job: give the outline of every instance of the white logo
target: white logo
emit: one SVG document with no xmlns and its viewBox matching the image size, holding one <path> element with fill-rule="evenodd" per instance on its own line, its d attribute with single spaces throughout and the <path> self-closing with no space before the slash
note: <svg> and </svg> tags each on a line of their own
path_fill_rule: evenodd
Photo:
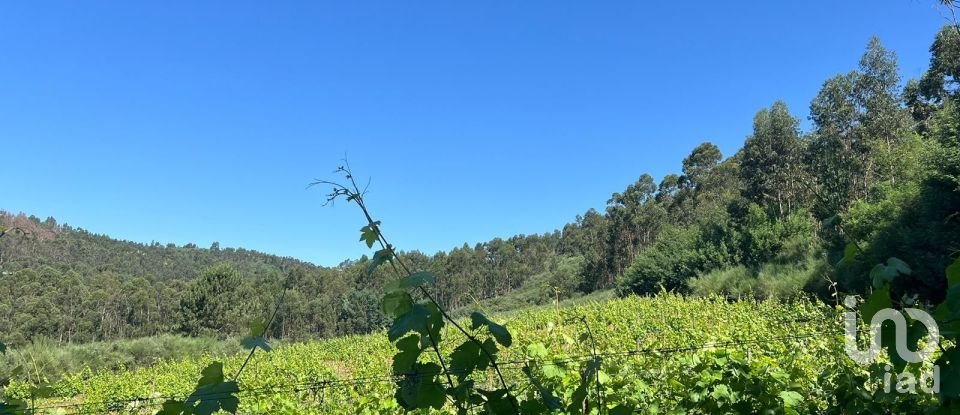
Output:
<svg viewBox="0 0 960 415">
<path fill-rule="evenodd" d="M 935 320 L 923 310 L 908 307 L 903 310 L 908 316 L 921 323 L 926 327 L 928 334 L 925 344 L 915 352 L 910 350 L 907 343 L 907 323 L 903 313 L 894 309 L 886 308 L 879 311 L 871 318 L 870 327 L 871 338 L 868 349 L 864 351 L 860 350 L 857 345 L 857 334 L 858 330 L 857 315 L 855 311 L 844 311 L 844 342 L 845 350 L 849 357 L 856 362 L 863 365 L 868 365 L 875 362 L 881 351 L 881 326 L 886 321 L 892 321 L 895 326 L 895 343 L 896 351 L 903 360 L 910 363 L 921 363 L 928 360 L 936 350 L 939 342 L 939 329 Z M 935 365 L 930 372 L 921 375 L 921 389 L 930 393 L 939 393 L 939 368 Z M 916 380 L 912 373 L 906 372 L 897 375 L 897 392 L 915 392 Z M 852 310 L 856 305 L 857 301 L 855 297 L 849 296 L 843 301 L 847 308 Z M 890 393 L 890 373 L 885 373 L 884 378 L 884 390 Z M 932 379 L 932 387 L 926 386 Z M 889 372 L 890 367 L 886 366 L 885 370 Z"/>
</svg>

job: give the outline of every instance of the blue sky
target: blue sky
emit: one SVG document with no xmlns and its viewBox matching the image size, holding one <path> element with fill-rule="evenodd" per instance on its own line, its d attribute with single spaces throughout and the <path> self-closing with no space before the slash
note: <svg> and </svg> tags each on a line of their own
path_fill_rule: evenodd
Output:
<svg viewBox="0 0 960 415">
<path fill-rule="evenodd" d="M 658 178 L 679 170 L 680 161 L 698 142 L 713 141 L 729 156 L 741 146 L 756 111 L 780 98 L 805 120 L 809 103 L 826 77 L 853 69 L 871 34 L 898 53 L 904 77 L 918 77 L 927 65 L 932 37 L 945 20 L 932 0 L 770 2 L 552 1 L 508 2 L 102 2 L 23 2 L 0 5 L 0 152 L 3 175 L 0 209 L 37 215 L 127 240 L 239 246 L 330 265 L 368 252 L 358 241 L 362 218 L 354 206 L 322 207 L 325 189 L 305 189 L 312 178 L 328 178 L 345 153 L 359 176 L 373 178 L 368 202 L 397 247 L 431 252 L 515 234 L 552 231 L 590 208 L 602 208 L 609 196 L 647 172 Z"/>
</svg>

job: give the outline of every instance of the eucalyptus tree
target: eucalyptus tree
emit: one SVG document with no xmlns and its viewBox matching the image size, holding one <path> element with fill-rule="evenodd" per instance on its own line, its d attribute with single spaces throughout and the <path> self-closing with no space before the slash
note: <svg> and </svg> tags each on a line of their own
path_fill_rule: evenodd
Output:
<svg viewBox="0 0 960 415">
<path fill-rule="evenodd" d="M 784 102 L 778 100 L 768 109 L 761 110 L 754 118 L 753 133 L 746 141 L 743 149 L 740 173 L 745 185 L 744 196 L 749 200 L 760 205 L 773 207 L 778 217 L 784 217 L 794 210 L 803 206 L 806 200 L 807 172 L 803 158 L 804 144 L 799 133 L 799 120 L 792 116 Z"/>
<path fill-rule="evenodd" d="M 906 109 L 901 106 L 900 81 L 895 55 L 883 47 L 878 38 L 872 38 L 860 62 L 859 69 L 827 80 L 811 105 L 811 117 L 815 127 L 808 146 L 807 163 L 816 180 L 812 189 L 816 195 L 814 211 L 818 218 L 824 219 L 844 211 L 853 200 L 866 199 L 873 185 L 888 180 L 897 180 L 895 150 L 904 138 L 908 126 Z"/>
</svg>

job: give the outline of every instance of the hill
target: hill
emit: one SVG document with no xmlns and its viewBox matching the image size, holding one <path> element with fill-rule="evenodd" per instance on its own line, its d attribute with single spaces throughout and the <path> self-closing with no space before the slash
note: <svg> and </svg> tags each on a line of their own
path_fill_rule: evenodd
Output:
<svg viewBox="0 0 960 415">
<path fill-rule="evenodd" d="M 227 321 L 247 321 L 267 313 L 284 285 L 291 289 L 275 332 L 276 337 L 303 339 L 369 332 L 383 327 L 384 318 L 378 304 L 380 289 L 390 277 L 384 274 L 364 272 L 368 257 L 347 261 L 335 267 L 324 267 L 291 258 L 238 248 L 209 247 L 124 241 L 47 219 L 0 211 L 0 227 L 6 230 L 0 238 L 0 284 L 5 295 L 0 300 L 0 332 L 5 343 L 18 346 L 39 338 L 51 339 L 56 343 L 78 343 L 142 337 L 171 333 L 224 337 L 242 333 L 244 323 L 231 324 Z M 440 295 L 453 308 L 512 292 L 533 277 L 539 285 L 548 269 L 572 278 L 577 270 L 558 263 L 563 254 L 559 253 L 560 232 L 542 235 L 518 236 L 460 248 L 430 256 L 414 251 L 403 254 L 420 265 L 447 270 L 447 290 Z M 557 295 L 536 284 L 545 294 L 529 300 L 541 304 Z M 478 290 L 477 279 L 490 283 Z M 574 294 L 566 291 L 564 298 Z"/>
</svg>

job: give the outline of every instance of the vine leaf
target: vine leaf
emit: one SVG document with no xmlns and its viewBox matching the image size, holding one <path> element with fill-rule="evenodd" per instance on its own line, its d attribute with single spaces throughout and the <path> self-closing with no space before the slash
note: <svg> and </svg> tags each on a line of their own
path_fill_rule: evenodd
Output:
<svg viewBox="0 0 960 415">
<path fill-rule="evenodd" d="M 206 367 L 202 372 L 202 376 L 198 383 L 196 390 L 185 400 L 184 407 L 193 408 L 192 412 L 198 415 L 211 415 L 220 409 L 231 413 L 236 413 L 240 400 L 234 395 L 239 391 L 238 384 L 234 381 L 224 382 L 223 366 L 222 362 L 214 362 Z"/>
<path fill-rule="evenodd" d="M 258 348 L 267 352 L 271 352 L 272 348 L 267 340 L 263 337 L 247 337 L 242 340 L 241 345 L 245 348 L 249 350 L 256 348 Z"/>
<path fill-rule="evenodd" d="M 896 325 L 889 321 L 885 321 L 881 326 L 881 346 L 887 350 L 890 362 L 897 372 L 903 371 L 907 363 L 896 349 Z"/>
<path fill-rule="evenodd" d="M 895 329 L 895 325 L 887 323 L 883 325 L 881 332 L 882 337 L 881 344 L 887 351 L 890 360 L 898 372 L 902 371 L 906 367 L 907 363 L 899 353 L 896 348 L 895 343 L 896 336 Z M 928 335 L 928 329 L 922 322 L 914 321 L 908 325 L 906 343 L 909 349 L 917 348 L 918 342 Z"/>
<path fill-rule="evenodd" d="M 456 374 L 458 380 L 462 381 L 471 373 L 477 370 L 485 370 L 489 364 L 489 360 L 482 351 L 481 347 L 478 343 L 468 340 L 463 343 L 455 349 L 451 355 L 450 365 L 450 370 Z M 491 344 L 494 349 L 492 355 L 495 351 L 496 346 Z"/>
<path fill-rule="evenodd" d="M 471 399 L 477 396 L 471 393 L 475 386 L 475 380 L 466 380 L 459 383 L 456 387 L 448 388 L 447 390 L 447 394 L 459 402 L 471 402 Z M 534 414 L 538 412 L 530 412 Z M 463 412 L 458 412 L 459 414 Z"/>
<path fill-rule="evenodd" d="M 382 249 L 375 252 L 370 265 L 368 266 L 367 271 L 368 274 L 372 273 L 378 267 L 388 261 L 392 260 L 392 252 L 388 249 Z"/>
<path fill-rule="evenodd" d="M 272 348 L 265 337 L 266 331 L 266 325 L 262 319 L 258 318 L 250 322 L 249 326 L 250 334 L 241 341 L 242 346 L 247 349 L 251 349 L 258 348 L 268 352 L 272 351 Z"/>
<path fill-rule="evenodd" d="M 400 290 L 391 291 L 384 295 L 382 302 L 382 310 L 386 315 L 395 317 L 403 315 L 411 310 L 413 306 L 413 302 L 412 298 L 408 292 Z"/>
<path fill-rule="evenodd" d="M 173 400 L 168 400 L 162 404 L 161 409 L 156 415 L 166 415 L 185 414 L 184 403 L 179 401 Z"/>
<path fill-rule="evenodd" d="M 239 398 L 235 395 L 240 391 L 237 382 L 233 381 L 226 382 L 223 373 L 223 363 L 214 361 L 201 372 L 201 377 L 194 391 L 182 402 L 174 400 L 165 401 L 157 415 L 211 415 L 220 410 L 236 414 L 239 404 Z"/>
<path fill-rule="evenodd" d="M 886 266 L 883 264 L 878 264 L 871 270 L 870 275 L 874 287 L 877 288 L 881 287 L 886 284 L 893 282 L 898 275 L 910 275 L 912 271 L 908 264 L 898 258 L 892 257 L 888 259 Z"/>
<path fill-rule="evenodd" d="M 395 374 L 403 374 L 412 372 L 416 363 L 423 350 L 419 346 L 420 340 L 418 335 L 412 335 L 404 338 L 397 342 L 396 346 L 399 351 L 394 357 L 392 366 Z"/>
<path fill-rule="evenodd" d="M 783 391 L 779 393 L 779 397 L 783 400 L 785 407 L 793 407 L 798 405 L 803 399 L 802 395 L 794 391 Z"/>
<path fill-rule="evenodd" d="M 411 331 L 415 331 L 425 335 L 427 321 L 430 316 L 429 310 L 423 304 L 414 304 L 410 310 L 396 318 L 391 326 L 388 330 L 388 337 L 391 342 L 395 341 Z"/>
<path fill-rule="evenodd" d="M 908 275 L 912 273 L 911 269 L 907 263 L 900 259 L 895 257 L 890 257 L 887 262 L 887 266 L 894 269 L 901 274 Z"/>
<path fill-rule="evenodd" d="M 546 358 L 548 355 L 548 351 L 546 347 L 543 343 L 532 343 L 527 346 L 527 353 L 529 357 L 536 358 Z"/>
<path fill-rule="evenodd" d="M 512 342 L 512 337 L 505 327 L 492 322 L 477 312 L 472 318 L 474 330 L 485 325 L 492 338 L 487 337 L 482 343 L 453 320 L 424 286 L 435 282 L 436 278 L 429 272 L 411 273 L 404 260 L 396 255 L 394 250 L 380 231 L 378 221 L 373 221 L 363 199 L 364 192 L 359 189 L 347 161 L 336 170 L 349 180 L 349 186 L 325 181 L 315 182 L 331 184 L 335 187 L 328 197 L 328 204 L 341 196 L 358 204 L 368 222 L 362 229 L 360 240 L 370 248 L 378 244 L 383 248 L 375 252 L 366 269 L 368 275 L 388 261 L 398 274 L 402 271 L 407 275 L 398 275 L 399 279 L 385 286 L 381 306 L 385 314 L 394 318 L 387 331 L 388 339 L 399 349 L 393 358 L 392 367 L 395 373 L 404 377 L 398 381 L 394 398 L 399 405 L 408 410 L 444 407 L 448 393 L 458 407 L 458 414 L 465 414 L 472 408 L 484 404 L 491 413 L 518 413 L 518 405 L 491 354 L 496 352 L 497 342 L 508 347 Z M 472 368 L 463 375 L 458 385 L 454 384 L 440 347 L 441 333 L 447 319 L 474 344 L 455 351 L 456 368 Z M 477 366 L 485 368 L 489 365 L 495 368 L 503 388 L 483 396 L 472 392 L 474 381 L 466 380 Z M 423 353 L 432 349 L 438 362 L 420 363 L 419 359 Z M 416 304 L 410 292 L 416 287 L 427 301 Z M 446 383 L 438 381 L 442 374 Z"/>
<path fill-rule="evenodd" d="M 360 240 L 361 241 L 365 242 L 368 248 L 372 248 L 378 239 L 378 234 L 375 227 L 380 224 L 379 220 L 373 223 L 373 226 L 368 225 L 361 228 L 361 232 L 362 234 Z"/>
<path fill-rule="evenodd" d="M 948 286 L 952 287 L 956 285 L 960 284 L 960 257 L 955 262 L 946 269 L 946 273 L 948 284 Z"/>
<path fill-rule="evenodd" d="M 863 304 L 860 308 L 861 317 L 868 325 L 872 320 L 873 316 L 878 312 L 883 309 L 892 307 L 892 303 L 890 297 L 889 286 L 886 285 L 873 291 L 871 295 Z"/>
<path fill-rule="evenodd" d="M 562 401 L 556 396 L 553 393 L 550 389 L 546 387 L 535 377 L 534 377 L 530 367 L 526 366 L 522 370 L 532 384 L 537 389 L 543 400 L 543 403 L 546 408 L 553 410 L 557 410 L 562 408 Z"/>
<path fill-rule="evenodd" d="M 489 391 L 479 390 L 478 392 L 484 397 L 486 401 L 484 405 L 488 413 L 495 414 L 515 414 L 516 402 L 512 395 L 508 393 L 509 391 L 505 389 L 496 389 L 498 390 Z"/>
<path fill-rule="evenodd" d="M 588 393 L 591 380 L 595 379 L 597 372 L 600 368 L 600 362 L 597 360 L 592 360 L 587 363 L 585 371 L 581 373 L 581 382 L 572 395 L 572 403 L 568 407 L 568 411 L 575 413 L 579 413 L 583 407 L 588 397 Z"/>
<path fill-rule="evenodd" d="M 435 363 L 430 362 L 428 363 L 417 363 L 414 367 L 414 373 L 397 382 L 399 387 L 395 395 L 396 400 L 407 410 L 423 409 L 430 408 L 439 409 L 445 404 L 445 391 L 443 385 L 436 381 L 436 374 L 441 373 L 441 367 Z"/>
<path fill-rule="evenodd" d="M 426 303 L 425 306 L 429 314 L 425 327 L 424 337 L 421 338 L 421 347 L 425 349 L 431 346 L 431 340 L 439 344 L 441 341 L 441 330 L 444 325 L 443 315 L 441 313 L 437 305 L 433 303 Z"/>
<path fill-rule="evenodd" d="M 509 347 L 512 343 L 512 337 L 509 331 L 503 326 L 491 321 L 480 312 L 472 312 L 471 317 L 472 329 L 476 330 L 478 328 L 485 325 L 497 341 L 499 343 L 505 347 Z"/>
<path fill-rule="evenodd" d="M 837 263 L 837 267 L 843 267 L 852 264 L 856 259 L 859 249 L 855 243 L 851 242 L 845 246 L 843 258 Z"/>
<path fill-rule="evenodd" d="M 940 393 L 941 399 L 955 398 L 960 397 L 960 348 L 954 347 L 944 352 L 936 363 L 941 369 L 941 381 L 942 383 Z"/>
</svg>

